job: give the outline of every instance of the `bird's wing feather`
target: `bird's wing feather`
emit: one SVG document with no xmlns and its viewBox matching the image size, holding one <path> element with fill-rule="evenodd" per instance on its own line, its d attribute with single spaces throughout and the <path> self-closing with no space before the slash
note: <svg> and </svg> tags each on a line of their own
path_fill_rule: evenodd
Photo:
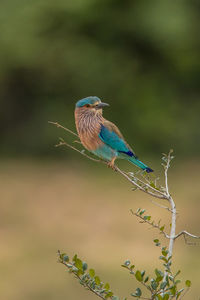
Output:
<svg viewBox="0 0 200 300">
<path fill-rule="evenodd" d="M 115 150 L 126 154 L 129 156 L 135 156 L 135 155 L 130 147 L 125 141 L 121 133 L 115 124 L 106 120 L 105 120 L 103 124 L 101 125 L 101 129 L 99 134 L 99 138 L 106 144 Z"/>
</svg>

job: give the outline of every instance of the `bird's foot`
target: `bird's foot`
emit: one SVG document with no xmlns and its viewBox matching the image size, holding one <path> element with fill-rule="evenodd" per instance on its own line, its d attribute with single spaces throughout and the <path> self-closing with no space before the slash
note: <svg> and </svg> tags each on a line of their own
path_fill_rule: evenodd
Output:
<svg viewBox="0 0 200 300">
<path fill-rule="evenodd" d="M 112 170 L 116 171 L 116 169 L 115 165 L 110 162 L 108 162 L 107 165 L 108 167 L 114 169 Z"/>
<path fill-rule="evenodd" d="M 114 169 L 112 170 L 117 171 L 116 166 L 114 164 L 116 157 L 114 157 L 111 161 L 107 163 L 107 165 L 108 167 Z"/>
</svg>

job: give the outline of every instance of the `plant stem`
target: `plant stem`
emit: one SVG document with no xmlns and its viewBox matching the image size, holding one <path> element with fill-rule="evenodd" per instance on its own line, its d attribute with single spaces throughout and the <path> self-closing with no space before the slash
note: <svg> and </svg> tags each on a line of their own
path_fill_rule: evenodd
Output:
<svg viewBox="0 0 200 300">
<path fill-rule="evenodd" d="M 169 200 L 169 201 L 171 208 L 172 215 L 171 220 L 171 225 L 170 238 L 168 251 L 169 251 L 168 255 L 169 256 L 167 257 L 172 256 L 173 251 L 173 247 L 175 239 L 176 231 L 176 207 L 172 197 L 170 195 Z"/>
</svg>

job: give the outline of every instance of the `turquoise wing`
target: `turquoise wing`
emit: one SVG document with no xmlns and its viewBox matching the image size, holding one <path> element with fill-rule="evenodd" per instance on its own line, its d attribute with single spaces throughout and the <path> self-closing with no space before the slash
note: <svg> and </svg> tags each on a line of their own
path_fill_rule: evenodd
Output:
<svg viewBox="0 0 200 300">
<path fill-rule="evenodd" d="M 105 122 L 105 123 L 101 125 L 101 129 L 99 134 L 99 138 L 107 145 L 111 147 L 113 149 L 117 151 L 128 155 L 129 156 L 135 156 L 133 152 L 124 139 L 117 127 L 112 123 L 108 121 Z"/>
</svg>

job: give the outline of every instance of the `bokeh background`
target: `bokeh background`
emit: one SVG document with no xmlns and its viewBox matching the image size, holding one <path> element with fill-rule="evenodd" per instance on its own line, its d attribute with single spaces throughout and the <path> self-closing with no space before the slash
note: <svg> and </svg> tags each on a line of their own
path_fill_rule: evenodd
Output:
<svg viewBox="0 0 200 300">
<path fill-rule="evenodd" d="M 168 1 L 122 0 L 57 0 L 11 1 L 1 0 L 0 5 L 0 132 L 1 136 L 0 159 L 0 187 L 1 193 L 0 226 L 1 241 L 0 254 L 0 282 L 1 298 L 7 300 L 44 299 L 95 299 L 67 274 L 62 266 L 56 262 L 56 252 L 58 248 L 72 255 L 76 252 L 106 281 L 110 282 L 113 289 L 119 296 L 128 296 L 136 288 L 136 283 L 119 265 L 128 258 L 133 259 L 138 268 L 150 270 L 161 253 L 151 244 L 157 233 L 138 223 L 129 212 L 130 208 L 145 207 L 157 221 L 162 216 L 163 222 L 167 222 L 167 214 L 151 204 L 148 197 L 138 192 L 132 192 L 129 185 L 116 174 L 102 166 L 92 163 L 69 149 L 53 148 L 59 136 L 71 139 L 65 132 L 50 125 L 48 121 L 56 121 L 75 130 L 73 113 L 75 101 L 94 94 L 110 104 L 103 115 L 117 124 L 136 153 L 155 170 L 157 175 L 163 177 L 160 162 L 161 153 L 173 148 L 176 156 L 170 175 L 170 186 L 175 198 L 179 213 L 178 228 L 200 234 L 199 213 L 200 125 L 200 3 L 196 0 Z M 182 269 L 182 279 L 191 279 L 193 283 L 191 291 L 185 299 L 199 299 L 200 246 L 189 246 L 178 240 L 175 246 L 175 269 Z M 121 167 L 132 171 L 132 166 L 119 161 Z"/>
</svg>

